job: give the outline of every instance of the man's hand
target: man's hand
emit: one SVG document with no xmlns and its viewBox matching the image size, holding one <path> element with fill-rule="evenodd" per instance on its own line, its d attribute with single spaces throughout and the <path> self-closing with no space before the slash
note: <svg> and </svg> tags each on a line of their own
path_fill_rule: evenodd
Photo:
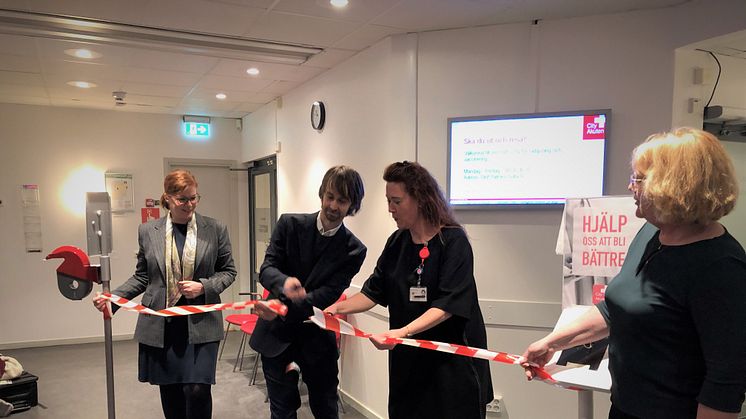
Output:
<svg viewBox="0 0 746 419">
<path fill-rule="evenodd" d="M 295 277 L 288 277 L 285 282 L 283 288 L 283 294 L 288 298 L 294 302 L 299 302 L 305 299 L 306 295 L 306 291 L 303 287 L 299 279 Z"/>
<path fill-rule="evenodd" d="M 273 311 L 266 305 L 261 302 L 254 305 L 254 310 L 257 315 L 264 320 L 271 321 L 278 317 L 278 314 Z M 280 301 L 276 299 L 268 300 L 267 303 L 272 304 L 276 304 L 283 305 Z"/>
</svg>

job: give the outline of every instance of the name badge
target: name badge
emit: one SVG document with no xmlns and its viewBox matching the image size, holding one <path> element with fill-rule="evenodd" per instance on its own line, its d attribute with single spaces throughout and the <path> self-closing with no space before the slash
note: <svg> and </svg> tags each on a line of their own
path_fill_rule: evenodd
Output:
<svg viewBox="0 0 746 419">
<path fill-rule="evenodd" d="M 410 302 L 427 302 L 427 287 L 422 287 L 414 286 L 409 288 L 409 298 Z"/>
</svg>

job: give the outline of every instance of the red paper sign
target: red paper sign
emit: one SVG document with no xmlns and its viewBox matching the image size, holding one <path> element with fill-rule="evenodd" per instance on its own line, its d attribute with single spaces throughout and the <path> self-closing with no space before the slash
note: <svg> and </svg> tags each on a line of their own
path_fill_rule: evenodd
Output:
<svg viewBox="0 0 746 419">
<path fill-rule="evenodd" d="M 141 208 L 142 223 L 145 223 L 160 218 L 160 209 L 156 207 L 149 208 L 147 207 L 145 208 Z"/>
</svg>

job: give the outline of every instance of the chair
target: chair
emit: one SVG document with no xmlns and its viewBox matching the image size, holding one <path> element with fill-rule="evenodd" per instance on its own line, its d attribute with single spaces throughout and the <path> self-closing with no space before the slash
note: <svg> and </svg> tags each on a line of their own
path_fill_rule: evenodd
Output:
<svg viewBox="0 0 746 419">
<path fill-rule="evenodd" d="M 247 339 L 246 338 L 252 334 L 255 329 L 257 322 L 245 322 L 240 328 L 243 333 L 242 344 L 239 350 L 241 361 L 241 365 L 243 361 L 243 352 L 244 354 Z M 255 384 L 258 369 L 258 365 L 260 357 L 260 353 L 256 353 L 252 369 L 251 379 L 249 384 L 250 386 Z"/>
<path fill-rule="evenodd" d="M 251 313 L 246 314 L 233 314 L 226 316 L 225 320 L 228 323 L 226 327 L 225 337 L 220 350 L 218 359 L 221 359 L 223 351 L 225 347 L 231 325 L 234 325 L 240 328 L 245 324 L 253 324 L 255 325 L 258 320 L 258 315 Z M 233 373 L 239 365 L 239 358 L 241 362 L 240 370 L 242 367 L 242 358 L 243 352 L 246 342 L 246 333 L 242 333 L 241 341 L 238 348 L 236 360 L 234 364 Z M 260 295 L 256 293 L 239 293 L 239 295 L 250 295 L 254 298 Z M 268 298 L 269 294 L 268 290 L 265 289 L 262 295 L 262 299 Z"/>
</svg>

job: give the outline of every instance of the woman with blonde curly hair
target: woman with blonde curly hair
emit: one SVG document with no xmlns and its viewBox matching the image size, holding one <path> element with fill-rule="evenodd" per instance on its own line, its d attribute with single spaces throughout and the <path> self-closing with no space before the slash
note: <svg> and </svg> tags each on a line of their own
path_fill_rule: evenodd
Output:
<svg viewBox="0 0 746 419">
<path fill-rule="evenodd" d="M 556 351 L 609 337 L 609 362 L 612 382 L 610 419 L 660 418 L 735 419 L 741 408 L 746 390 L 746 334 L 742 331 L 746 320 L 746 252 L 718 221 L 734 208 L 738 195 L 738 187 L 732 162 L 717 138 L 706 132 L 690 128 L 680 128 L 671 132 L 652 135 L 634 150 L 631 165 L 633 171 L 628 188 L 634 195 L 637 216 L 648 220 L 631 244 L 621 271 L 608 287 L 605 299 L 577 321 L 530 345 L 524 354 L 527 378 L 533 378 L 532 365 L 543 366 Z"/>
</svg>

